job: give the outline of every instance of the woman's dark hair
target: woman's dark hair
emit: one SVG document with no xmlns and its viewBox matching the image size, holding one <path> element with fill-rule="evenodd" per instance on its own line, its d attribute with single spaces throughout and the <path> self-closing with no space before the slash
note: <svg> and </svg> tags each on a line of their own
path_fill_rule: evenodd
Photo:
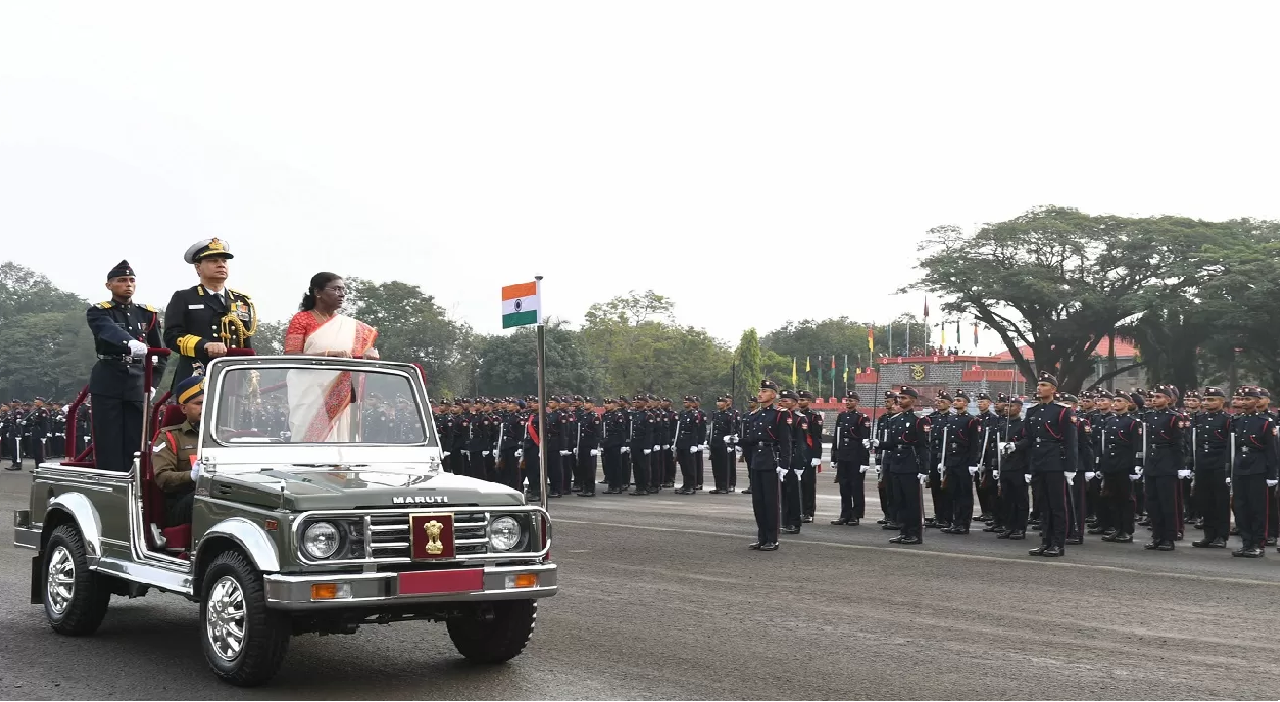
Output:
<svg viewBox="0 0 1280 702">
<path fill-rule="evenodd" d="M 300 311 L 307 311 L 313 310 L 316 306 L 316 292 L 323 289 L 335 280 L 341 279 L 341 276 L 330 272 L 321 272 L 313 276 L 310 281 L 308 291 L 304 296 L 300 305 Z"/>
</svg>

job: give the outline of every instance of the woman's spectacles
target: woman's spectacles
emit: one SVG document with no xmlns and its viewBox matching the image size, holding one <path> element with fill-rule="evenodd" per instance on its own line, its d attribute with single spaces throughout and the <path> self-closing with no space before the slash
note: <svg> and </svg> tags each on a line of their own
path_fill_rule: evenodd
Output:
<svg viewBox="0 0 1280 702">
<path fill-rule="evenodd" d="M 329 291 L 341 295 L 345 295 L 346 291 L 346 287 L 327 287 L 322 290 Z"/>
</svg>

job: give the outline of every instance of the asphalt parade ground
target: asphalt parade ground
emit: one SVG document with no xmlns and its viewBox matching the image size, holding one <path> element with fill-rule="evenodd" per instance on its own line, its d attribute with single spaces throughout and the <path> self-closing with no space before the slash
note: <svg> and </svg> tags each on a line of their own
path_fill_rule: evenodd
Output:
<svg viewBox="0 0 1280 702">
<path fill-rule="evenodd" d="M 831 526 L 840 505 L 830 469 L 823 466 L 816 521 L 772 553 L 749 551 L 754 529 L 749 496 L 731 495 L 568 496 L 549 503 L 555 525 L 553 557 L 560 565 L 560 594 L 542 603 L 533 640 L 523 655 L 501 667 L 472 666 L 455 653 L 442 624 L 417 623 L 364 627 L 355 636 L 295 637 L 280 675 L 269 686 L 248 691 L 221 684 L 208 672 L 199 646 L 196 604 L 157 592 L 133 601 L 117 598 L 96 635 L 80 639 L 61 638 L 48 628 L 41 606 L 28 604 L 30 552 L 11 548 L 11 531 L 0 533 L 0 698 L 27 699 L 705 699 L 1039 699 L 1043 698 L 1274 699 L 1279 689 L 1280 553 L 1255 561 L 1188 547 L 1195 531 L 1170 554 L 1089 539 L 1059 560 L 1026 556 L 1034 541 L 997 541 L 991 533 L 950 536 L 927 529 L 923 546 L 893 546 L 877 524 L 879 504 L 872 498 L 863 526 Z M 5 515 L 26 505 L 31 473 L 0 473 L 0 507 Z"/>
</svg>

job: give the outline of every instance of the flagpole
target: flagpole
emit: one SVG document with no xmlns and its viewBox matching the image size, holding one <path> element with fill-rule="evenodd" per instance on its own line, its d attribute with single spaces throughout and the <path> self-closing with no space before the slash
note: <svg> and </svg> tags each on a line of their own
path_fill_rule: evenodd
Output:
<svg viewBox="0 0 1280 702">
<path fill-rule="evenodd" d="M 542 322 L 542 307 L 540 293 L 540 283 L 543 276 L 535 276 L 539 298 L 538 323 L 536 329 L 536 352 L 538 407 L 539 419 L 538 423 L 539 443 L 538 449 L 540 473 L 540 487 L 539 491 L 541 508 L 546 510 L 548 496 L 545 430 L 546 426 L 545 342 L 545 326 Z"/>
</svg>

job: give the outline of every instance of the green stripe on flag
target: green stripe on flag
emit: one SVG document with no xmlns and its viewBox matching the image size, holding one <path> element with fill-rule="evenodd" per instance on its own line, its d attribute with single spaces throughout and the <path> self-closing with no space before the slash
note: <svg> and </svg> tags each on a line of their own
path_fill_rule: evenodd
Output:
<svg viewBox="0 0 1280 702">
<path fill-rule="evenodd" d="M 518 326 L 536 324 L 538 320 L 538 310 L 524 310 L 522 311 L 503 315 L 503 329 Z"/>
</svg>

